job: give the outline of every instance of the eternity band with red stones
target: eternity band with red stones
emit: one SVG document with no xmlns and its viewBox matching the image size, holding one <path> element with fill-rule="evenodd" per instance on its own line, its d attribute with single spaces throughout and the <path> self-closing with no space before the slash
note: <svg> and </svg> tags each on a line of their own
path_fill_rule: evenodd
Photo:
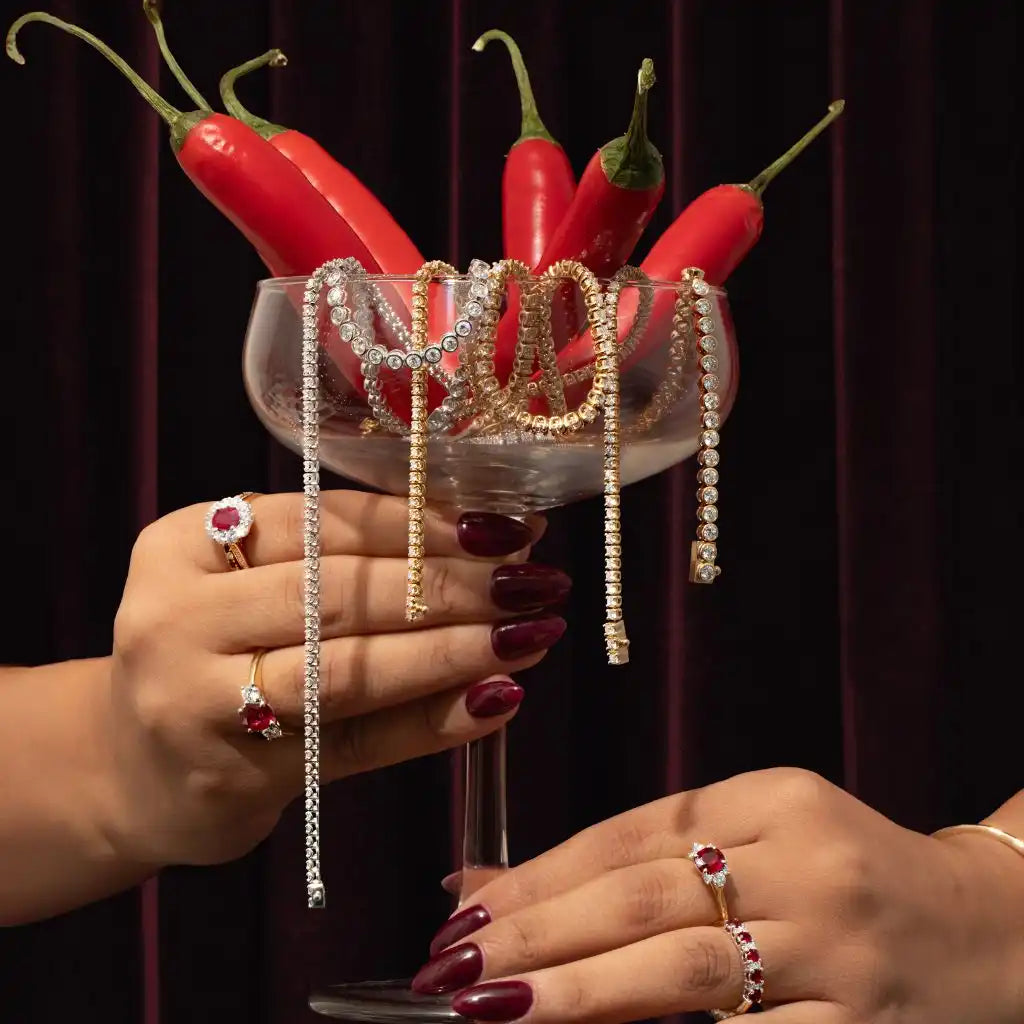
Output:
<svg viewBox="0 0 1024 1024">
<path fill-rule="evenodd" d="M 719 913 L 719 919 L 717 923 L 724 926 L 730 917 L 725 892 L 725 885 L 730 873 L 724 853 L 713 844 L 697 842 L 693 846 L 688 857 L 698 870 L 705 884 L 710 888 L 715 899 Z"/>
<path fill-rule="evenodd" d="M 715 1021 L 722 1021 L 744 1014 L 762 1002 L 764 991 L 764 972 L 762 958 L 756 943 L 746 925 L 733 918 L 724 923 L 723 928 L 735 943 L 739 952 L 744 979 L 741 1000 L 734 1010 L 710 1010 L 710 1014 Z"/>
</svg>

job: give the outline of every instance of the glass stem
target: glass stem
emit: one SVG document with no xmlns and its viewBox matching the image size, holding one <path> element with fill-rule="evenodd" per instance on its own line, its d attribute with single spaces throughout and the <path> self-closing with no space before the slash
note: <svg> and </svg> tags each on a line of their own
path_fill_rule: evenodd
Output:
<svg viewBox="0 0 1024 1024">
<path fill-rule="evenodd" d="M 465 818 L 463 845 L 463 871 L 460 898 L 461 904 L 489 880 L 509 866 L 507 834 L 506 795 L 506 729 L 502 729 L 469 744 L 466 751 Z"/>
</svg>

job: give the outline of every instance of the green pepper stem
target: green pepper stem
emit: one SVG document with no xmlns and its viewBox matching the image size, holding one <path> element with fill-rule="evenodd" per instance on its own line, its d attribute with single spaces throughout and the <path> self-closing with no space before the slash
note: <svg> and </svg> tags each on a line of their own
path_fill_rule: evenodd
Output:
<svg viewBox="0 0 1024 1024">
<path fill-rule="evenodd" d="M 279 49 L 271 49 L 262 55 L 226 72 L 220 80 L 219 92 L 226 110 L 234 117 L 241 121 L 267 139 L 289 130 L 253 114 L 244 107 L 238 99 L 235 90 L 235 84 L 237 79 L 263 67 L 277 68 L 286 66 L 288 62 L 286 55 Z"/>
<path fill-rule="evenodd" d="M 601 150 L 601 164 L 608 179 L 611 183 L 627 189 L 644 190 L 655 187 L 664 179 L 664 169 L 661 155 L 651 142 L 647 134 L 648 94 L 655 83 L 654 64 L 650 58 L 645 58 L 638 73 L 632 115 L 626 134 L 607 143 Z"/>
<path fill-rule="evenodd" d="M 143 10 L 155 33 L 161 55 L 175 78 L 186 93 L 196 103 L 198 110 L 205 112 L 212 112 L 210 105 L 185 74 L 170 50 L 166 41 L 165 32 L 159 11 L 159 0 L 143 0 Z"/>
<path fill-rule="evenodd" d="M 89 32 L 44 12 L 33 12 L 24 15 L 16 20 L 8 31 L 6 39 L 6 53 L 16 63 L 24 65 L 25 61 L 17 46 L 17 34 L 23 26 L 31 22 L 42 22 L 58 28 L 86 42 L 99 52 L 123 74 L 150 105 L 173 130 L 186 116 L 165 100 L 146 82 L 117 54 L 108 46 Z"/>
<path fill-rule="evenodd" d="M 643 160 L 647 154 L 647 148 L 650 144 L 647 133 L 648 115 L 648 95 L 656 80 L 653 61 L 649 58 L 645 58 L 638 73 L 632 116 L 625 136 L 627 155 L 632 160 Z"/>
<path fill-rule="evenodd" d="M 808 145 L 842 114 L 846 102 L 841 99 L 830 104 L 826 115 L 791 147 L 782 155 L 751 180 L 746 187 L 758 197 L 762 196 L 768 184 L 798 156 L 806 149 Z"/>
<path fill-rule="evenodd" d="M 539 115 L 528 72 L 520 48 L 509 34 L 501 30 L 493 29 L 482 34 L 473 45 L 472 49 L 477 52 L 482 52 L 490 41 L 499 40 L 505 45 L 509 52 L 520 95 L 522 115 L 521 122 L 521 133 L 515 144 L 531 139 L 541 139 L 557 144 L 554 138 L 547 129 Z"/>
</svg>

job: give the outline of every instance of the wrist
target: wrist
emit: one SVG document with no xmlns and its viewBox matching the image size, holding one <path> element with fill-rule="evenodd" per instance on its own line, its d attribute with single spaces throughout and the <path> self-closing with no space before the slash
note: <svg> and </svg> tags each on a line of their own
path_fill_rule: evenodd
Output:
<svg viewBox="0 0 1024 1024">
<path fill-rule="evenodd" d="M 964 989 L 976 996 L 986 1024 L 1017 1024 L 1024 1019 L 1024 930 L 1019 926 L 1024 917 L 1024 857 L 990 835 L 980 832 L 963 832 L 938 839 L 959 867 L 959 910 L 952 923 L 964 939 L 960 964 L 967 974 Z M 986 820 L 985 824 L 1002 827 L 996 820 Z"/>
</svg>

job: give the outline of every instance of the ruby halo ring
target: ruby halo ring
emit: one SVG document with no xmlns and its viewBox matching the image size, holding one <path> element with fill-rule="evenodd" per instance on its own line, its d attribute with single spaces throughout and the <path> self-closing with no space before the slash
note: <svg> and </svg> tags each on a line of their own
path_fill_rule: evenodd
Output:
<svg viewBox="0 0 1024 1024">
<path fill-rule="evenodd" d="M 762 957 L 756 943 L 746 925 L 734 918 L 724 922 L 723 928 L 735 943 L 739 952 L 743 974 L 743 988 L 740 1004 L 733 1010 L 710 1010 L 710 1015 L 716 1021 L 723 1021 L 746 1013 L 756 1005 L 762 1004 L 764 990 L 764 973 Z"/>
<path fill-rule="evenodd" d="M 207 511 L 205 522 L 205 530 L 210 539 L 222 546 L 230 569 L 235 570 L 246 569 L 250 566 L 240 546 L 240 541 L 248 535 L 254 523 L 254 517 L 252 505 L 248 499 L 254 497 L 254 492 L 243 492 L 238 495 L 222 499 L 212 504 Z"/>
<path fill-rule="evenodd" d="M 238 709 L 238 714 L 248 733 L 254 735 L 258 735 L 269 741 L 280 739 L 283 733 L 280 723 L 272 706 L 267 702 L 261 686 L 262 676 L 262 663 L 267 651 L 261 650 L 254 653 L 250 666 L 248 683 L 241 688 L 242 704 Z"/>
<path fill-rule="evenodd" d="M 709 886 L 715 898 L 719 913 L 719 924 L 723 925 L 730 919 L 724 889 L 730 872 L 724 853 L 714 845 L 707 843 L 694 843 L 688 858 L 698 870 L 705 884 Z"/>
</svg>

